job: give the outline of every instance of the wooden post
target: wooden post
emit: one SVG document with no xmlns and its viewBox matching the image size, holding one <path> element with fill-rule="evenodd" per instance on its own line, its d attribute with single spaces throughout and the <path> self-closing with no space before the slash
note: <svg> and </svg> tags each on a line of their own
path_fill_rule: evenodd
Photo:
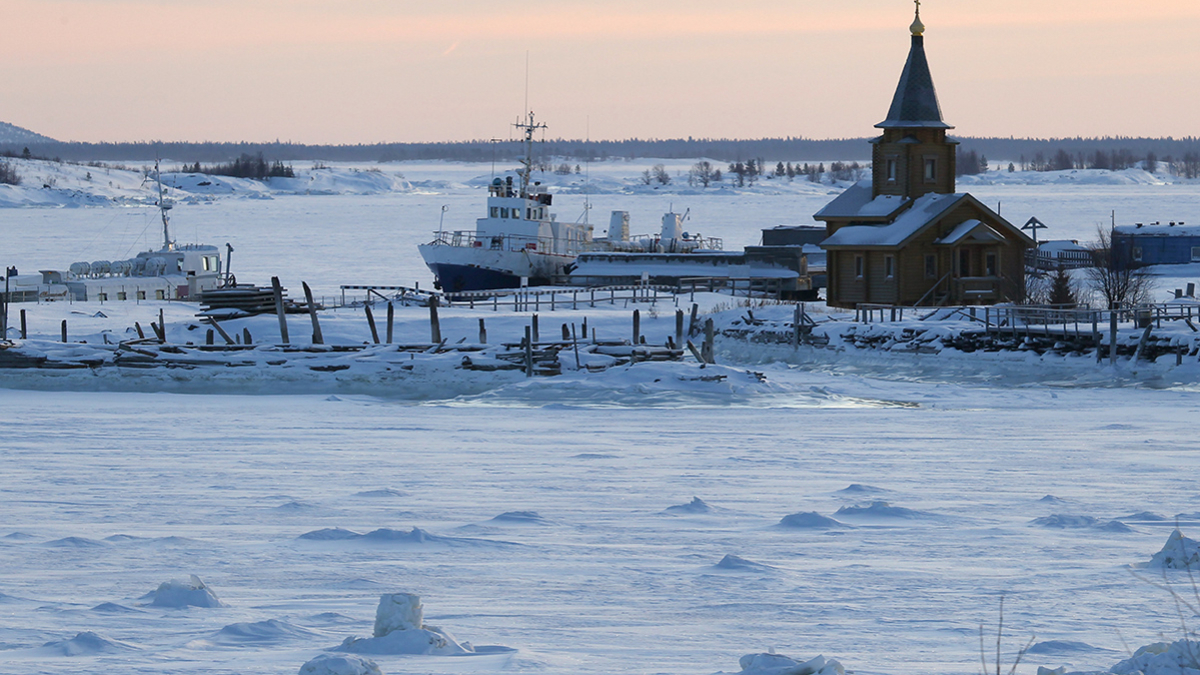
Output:
<svg viewBox="0 0 1200 675">
<path fill-rule="evenodd" d="M 1101 335 L 1098 326 L 1098 311 L 1093 311 L 1092 316 L 1092 331 L 1096 352 L 1096 359 L 1097 363 L 1102 362 L 1103 354 L 1102 350 Z"/>
<path fill-rule="evenodd" d="M 800 343 L 801 319 L 802 314 L 800 305 L 796 305 L 794 312 L 794 329 L 792 339 L 792 344 L 794 349 L 798 349 Z"/>
<path fill-rule="evenodd" d="M 158 331 L 158 336 L 160 340 L 165 343 L 166 342 L 165 329 L 164 313 L 162 308 L 160 306 L 159 312 Z"/>
<path fill-rule="evenodd" d="M 686 343 L 687 348 L 701 365 L 702 368 L 706 363 L 702 350 L 698 350 L 690 339 Z"/>
<path fill-rule="evenodd" d="M 570 332 L 567 324 L 563 323 L 561 327 L 562 337 L 563 342 L 570 340 Z"/>
<path fill-rule="evenodd" d="M 392 344 L 394 335 L 394 316 L 395 312 L 393 303 L 389 300 L 387 307 L 386 338 L 386 344 Z"/>
<path fill-rule="evenodd" d="M 484 319 L 480 317 L 479 322 L 479 344 L 487 344 L 487 333 Z"/>
<path fill-rule="evenodd" d="M 1117 353 L 1117 334 L 1118 318 L 1116 308 L 1110 311 L 1110 346 L 1109 355 L 1110 365 L 1115 365 Z"/>
<path fill-rule="evenodd" d="M 632 344 L 636 345 L 640 343 L 640 338 L 641 334 L 640 329 L 640 310 L 634 309 L 632 317 Z"/>
<path fill-rule="evenodd" d="M 211 328 L 209 328 L 206 333 L 206 345 L 211 346 L 214 344 L 214 330 Z"/>
<path fill-rule="evenodd" d="M 282 288 L 278 277 L 272 277 L 272 286 L 274 294 L 274 299 L 276 311 L 280 327 L 281 341 L 285 345 L 290 343 L 286 318 L 283 301 Z"/>
<path fill-rule="evenodd" d="M 683 339 L 684 314 L 682 309 L 677 309 L 676 314 L 676 321 L 674 339 L 674 345 L 682 345 Z"/>
<path fill-rule="evenodd" d="M 588 334 L 588 324 L 587 319 L 585 316 L 582 322 L 581 330 L 580 332 L 586 341 Z"/>
<path fill-rule="evenodd" d="M 67 320 L 63 319 L 61 323 L 61 341 L 65 344 L 68 340 L 67 325 Z"/>
<path fill-rule="evenodd" d="M 249 345 L 253 344 L 253 340 L 250 332 L 248 327 L 244 327 L 242 332 L 243 342 L 244 344 Z"/>
<path fill-rule="evenodd" d="M 135 321 L 135 328 L 140 340 L 141 339 L 145 339 L 145 335 L 140 323 Z"/>
<path fill-rule="evenodd" d="M 315 345 L 324 344 L 323 338 L 313 297 L 311 290 L 308 284 L 302 281 L 302 285 L 305 296 L 306 302 L 312 325 L 312 343 Z"/>
<path fill-rule="evenodd" d="M 438 312 L 439 300 L 437 296 L 431 296 L 429 300 L 430 319 L 431 341 L 436 344 L 442 343 L 442 335 L 440 327 L 440 322 Z"/>
<path fill-rule="evenodd" d="M 27 331 L 26 310 L 22 309 L 20 312 L 20 335 L 22 339 L 27 339 Z"/>
<path fill-rule="evenodd" d="M 165 329 L 161 326 L 152 322 L 151 326 L 158 340 L 165 343 Z"/>
<path fill-rule="evenodd" d="M 371 308 L 370 304 L 364 304 L 365 313 L 367 318 L 372 338 L 374 344 L 380 344 L 380 341 L 376 325 Z"/>
<path fill-rule="evenodd" d="M 705 334 L 706 362 L 710 364 L 715 364 L 715 356 L 714 343 L 715 333 L 713 320 L 710 318 L 705 321 Z"/>
<path fill-rule="evenodd" d="M 581 364 L 578 346 L 578 340 L 575 328 L 575 324 L 571 323 L 571 339 L 573 344 L 577 371 L 581 368 Z"/>
<path fill-rule="evenodd" d="M 692 305 L 688 333 L 689 337 L 695 335 L 698 331 L 698 304 L 694 303 Z"/>
<path fill-rule="evenodd" d="M 533 313 L 531 320 L 532 343 L 540 342 L 539 317 L 537 313 Z"/>
<path fill-rule="evenodd" d="M 532 344 L 532 334 L 530 325 L 525 327 L 524 348 L 524 355 L 526 376 L 531 377 L 533 373 Z"/>
<path fill-rule="evenodd" d="M 231 345 L 235 343 L 234 338 L 229 335 L 220 325 L 215 318 L 209 317 L 208 322 L 221 336 L 226 342 L 226 343 Z M 141 332 L 139 329 L 139 335 Z"/>
</svg>

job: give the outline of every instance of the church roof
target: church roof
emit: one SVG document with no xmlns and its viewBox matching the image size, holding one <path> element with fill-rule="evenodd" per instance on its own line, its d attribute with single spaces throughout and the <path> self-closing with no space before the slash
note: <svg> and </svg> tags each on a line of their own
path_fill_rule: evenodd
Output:
<svg viewBox="0 0 1200 675">
<path fill-rule="evenodd" d="M 876 125 L 877 128 L 936 128 L 949 129 L 954 127 L 944 122 L 925 54 L 922 35 L 913 35 L 909 56 L 903 71 L 886 120 Z"/>
<path fill-rule="evenodd" d="M 968 198 L 968 194 L 941 194 L 929 193 L 913 201 L 912 207 L 886 225 L 863 225 L 842 227 L 820 244 L 822 248 L 841 247 L 892 247 L 899 246 L 909 238 L 940 218 L 963 199 Z"/>
<path fill-rule="evenodd" d="M 848 188 L 814 215 L 816 220 L 831 219 L 876 220 L 885 221 L 889 220 L 910 201 L 903 197 L 894 195 L 882 195 L 872 198 L 872 179 L 864 179 Z"/>
</svg>

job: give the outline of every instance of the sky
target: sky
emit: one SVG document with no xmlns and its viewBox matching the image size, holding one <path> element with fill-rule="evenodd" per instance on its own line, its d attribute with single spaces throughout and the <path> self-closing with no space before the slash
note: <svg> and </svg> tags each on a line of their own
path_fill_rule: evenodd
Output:
<svg viewBox="0 0 1200 675">
<path fill-rule="evenodd" d="M 0 0 L 1 54 L 9 66 L 0 72 L 0 119 L 64 141 L 288 141 L 319 144 L 449 141 L 511 137 L 511 123 L 529 106 L 548 127 L 549 138 L 838 138 L 867 136 L 885 116 L 909 47 L 912 0 L 533 0 L 524 3 L 436 0 Z M 1193 0 L 922 0 L 926 49 L 946 120 L 963 136 L 1200 136 L 1200 2 Z"/>
</svg>

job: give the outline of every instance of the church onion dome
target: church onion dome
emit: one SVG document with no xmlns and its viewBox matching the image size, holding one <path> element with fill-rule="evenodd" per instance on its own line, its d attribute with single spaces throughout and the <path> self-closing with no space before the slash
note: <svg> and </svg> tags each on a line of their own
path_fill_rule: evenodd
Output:
<svg viewBox="0 0 1200 675">
<path fill-rule="evenodd" d="M 922 35 L 924 27 L 918 16 L 912 27 L 913 34 L 911 48 L 886 120 L 876 125 L 877 128 L 936 128 L 949 129 L 954 128 L 944 122 L 925 54 Z"/>
</svg>

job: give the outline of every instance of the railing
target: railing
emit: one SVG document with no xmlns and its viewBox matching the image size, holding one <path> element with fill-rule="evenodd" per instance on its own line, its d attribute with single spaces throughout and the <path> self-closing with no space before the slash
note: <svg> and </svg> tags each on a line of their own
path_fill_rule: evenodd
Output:
<svg viewBox="0 0 1200 675">
<path fill-rule="evenodd" d="M 1026 264 L 1037 269 L 1049 271 L 1060 269 L 1069 269 L 1089 267 L 1095 265 L 1095 257 L 1091 251 L 1057 251 L 1053 253 L 1029 250 L 1026 255 Z"/>
<path fill-rule="evenodd" d="M 947 320 L 953 317 L 978 322 L 989 328 L 1011 329 L 1017 327 L 1075 326 L 1075 331 L 1080 331 L 1079 326 L 1108 325 L 1114 315 L 1118 324 L 1134 324 L 1142 328 L 1152 325 L 1160 328 L 1164 321 L 1185 321 L 1200 333 L 1200 305 L 1167 302 L 1115 309 L 1078 309 L 1044 305 L 959 306 L 936 309 L 917 320 Z M 905 321 L 905 311 L 911 312 L 915 307 L 883 304 L 860 303 L 856 308 L 855 321 L 861 323 Z"/>
<path fill-rule="evenodd" d="M 435 238 L 429 245 L 442 245 L 456 247 L 474 248 L 495 251 L 509 251 L 518 252 L 526 250 L 536 252 L 574 255 L 584 251 L 583 242 L 570 240 L 565 242 L 559 240 L 561 250 L 555 250 L 556 239 L 552 237 L 535 237 L 509 234 L 480 237 L 473 231 L 443 231 L 435 233 Z"/>
</svg>

